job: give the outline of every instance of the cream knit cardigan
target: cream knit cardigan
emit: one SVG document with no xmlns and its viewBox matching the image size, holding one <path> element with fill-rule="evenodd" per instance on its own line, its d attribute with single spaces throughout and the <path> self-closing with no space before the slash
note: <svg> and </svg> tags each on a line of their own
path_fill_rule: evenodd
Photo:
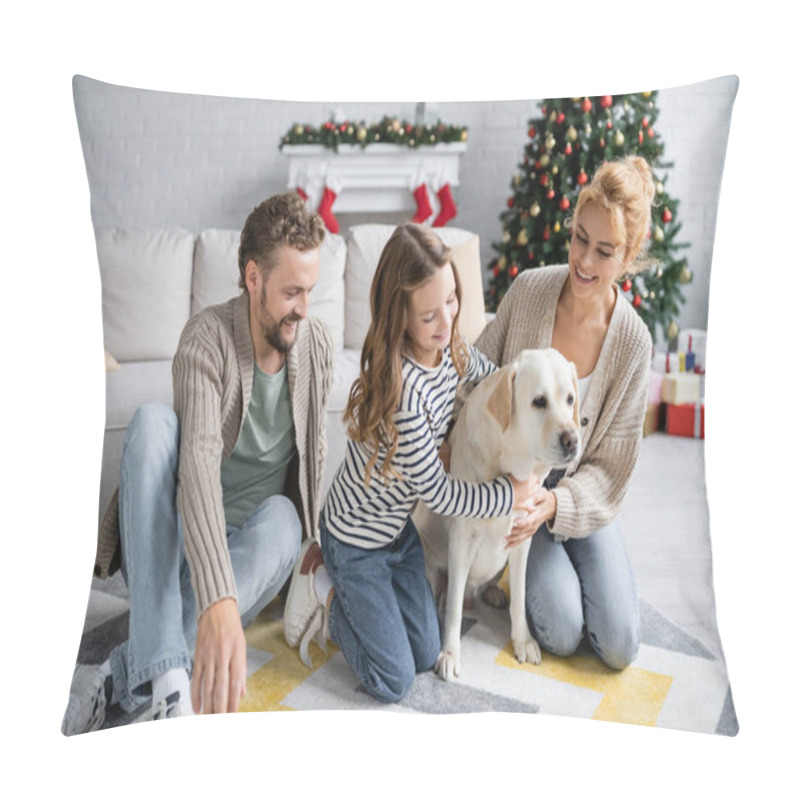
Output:
<svg viewBox="0 0 800 800">
<path fill-rule="evenodd" d="M 618 516 L 639 453 L 648 392 L 652 343 L 648 329 L 629 303 L 617 292 L 617 300 L 585 400 L 580 408 L 582 452 L 579 462 L 570 468 L 554 490 L 557 501 L 556 517 L 547 524 L 557 539 L 586 537 Z M 567 265 L 525 270 L 515 281 L 503 299 L 494 318 L 474 344 L 499 366 L 512 362 L 522 349 L 551 347 L 557 302 L 568 276 Z"/>
<path fill-rule="evenodd" d="M 254 371 L 254 356 L 249 317 L 249 294 L 245 292 L 224 304 L 208 308 L 191 318 L 183 330 L 173 362 L 174 405 L 180 424 L 180 443 L 177 506 L 181 517 L 185 548 L 197 601 L 197 616 L 219 599 L 238 596 L 228 550 L 222 495 L 220 464 L 233 452 L 249 405 Z M 296 343 L 287 356 L 287 372 L 295 431 L 297 456 L 287 493 L 294 497 L 306 536 L 318 536 L 318 523 L 326 450 L 325 413 L 333 372 L 333 342 L 325 324 L 310 317 L 298 325 Z M 119 566 L 118 490 L 109 505 L 99 529 L 95 574 L 104 578 Z"/>
</svg>

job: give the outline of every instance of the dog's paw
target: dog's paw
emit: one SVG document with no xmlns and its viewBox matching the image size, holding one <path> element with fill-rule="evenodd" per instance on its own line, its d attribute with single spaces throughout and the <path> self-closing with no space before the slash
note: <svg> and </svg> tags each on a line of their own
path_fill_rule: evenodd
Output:
<svg viewBox="0 0 800 800">
<path fill-rule="evenodd" d="M 446 651 L 441 651 L 434 668 L 437 675 L 445 681 L 450 681 L 458 677 L 460 672 L 460 655 Z"/>
<path fill-rule="evenodd" d="M 489 584 L 484 589 L 482 593 L 482 598 L 484 602 L 492 608 L 501 609 L 505 609 L 509 607 L 509 602 L 504 590 L 498 584 Z"/>
<path fill-rule="evenodd" d="M 526 663 L 537 664 L 541 663 L 541 651 L 538 642 L 530 636 L 513 641 L 513 645 L 516 658 L 521 663 Z"/>
</svg>

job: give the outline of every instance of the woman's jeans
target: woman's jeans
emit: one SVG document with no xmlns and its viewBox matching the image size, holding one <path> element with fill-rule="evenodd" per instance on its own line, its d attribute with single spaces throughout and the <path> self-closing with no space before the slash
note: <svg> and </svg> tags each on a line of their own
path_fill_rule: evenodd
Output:
<svg viewBox="0 0 800 800">
<path fill-rule="evenodd" d="M 559 543 L 543 524 L 532 538 L 526 577 L 526 612 L 531 633 L 545 650 L 560 656 L 568 656 L 575 652 L 581 642 L 585 632 L 592 647 L 605 664 L 613 669 L 623 669 L 635 659 L 639 643 L 639 609 L 636 583 L 621 534 L 618 520 L 613 521 L 585 538 L 575 538 Z"/>
<path fill-rule="evenodd" d="M 173 410 L 166 405 L 154 404 L 139 407 L 126 431 L 122 454 L 119 503 L 122 569 L 130 594 L 129 639 L 114 649 L 110 657 L 115 697 L 128 712 L 150 699 L 150 680 L 174 668 L 191 668 L 197 629 L 195 598 L 188 563 L 185 557 L 181 521 L 176 508 L 177 473 L 180 435 L 178 420 Z M 242 623 L 245 627 L 272 600 L 289 577 L 300 551 L 301 526 L 294 504 L 281 494 L 266 499 L 240 528 L 227 527 L 227 543 L 236 584 Z"/>
<path fill-rule="evenodd" d="M 397 702 L 409 691 L 416 673 L 431 670 L 440 652 L 440 632 L 432 590 L 426 576 L 422 545 L 417 531 L 410 518 L 402 532 L 390 545 L 375 549 L 366 549 L 344 543 L 337 539 L 321 525 L 321 543 L 325 564 L 335 588 L 329 616 L 330 637 L 340 648 L 348 664 L 371 695 L 382 702 Z"/>
</svg>

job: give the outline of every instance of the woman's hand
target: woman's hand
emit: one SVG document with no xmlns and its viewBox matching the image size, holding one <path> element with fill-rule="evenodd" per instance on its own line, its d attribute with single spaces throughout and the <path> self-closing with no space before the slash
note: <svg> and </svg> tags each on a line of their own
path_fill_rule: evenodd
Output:
<svg viewBox="0 0 800 800">
<path fill-rule="evenodd" d="M 541 479 L 534 474 L 524 481 L 519 481 L 511 474 L 507 475 L 512 484 L 513 492 L 514 496 L 512 510 L 516 511 L 529 513 L 534 509 L 534 505 L 532 501 L 535 493 L 540 487 L 541 483 Z"/>
<path fill-rule="evenodd" d="M 524 541 L 528 537 L 533 536 L 542 524 L 555 518 L 557 503 L 555 493 L 539 485 L 532 493 L 530 497 L 529 507 L 525 515 L 515 518 L 512 524 L 512 529 L 505 540 L 507 550 Z"/>
</svg>

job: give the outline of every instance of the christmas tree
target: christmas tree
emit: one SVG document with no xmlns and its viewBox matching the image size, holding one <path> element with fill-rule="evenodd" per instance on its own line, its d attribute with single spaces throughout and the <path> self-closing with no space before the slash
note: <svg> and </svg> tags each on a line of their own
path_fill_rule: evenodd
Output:
<svg viewBox="0 0 800 800">
<path fill-rule="evenodd" d="M 666 192 L 666 171 L 671 165 L 660 161 L 664 148 L 655 127 L 658 114 L 656 91 L 633 94 L 543 100 L 540 104 L 541 117 L 530 120 L 521 169 L 512 181 L 512 194 L 500 216 L 502 224 L 502 242 L 492 244 L 498 255 L 488 263 L 491 276 L 486 301 L 488 310 L 495 310 L 510 285 L 522 270 L 546 265 L 567 263 L 570 237 L 567 223 L 579 192 L 602 163 L 634 154 L 643 156 L 651 165 L 656 186 L 648 254 L 654 265 L 633 276 L 625 276 L 620 287 L 647 325 L 654 340 L 659 327 L 668 340 L 677 335 L 679 307 L 685 301 L 680 287 L 693 279 L 685 259 L 677 252 L 689 245 L 675 241 L 681 225 L 677 221 L 678 202 Z"/>
</svg>

